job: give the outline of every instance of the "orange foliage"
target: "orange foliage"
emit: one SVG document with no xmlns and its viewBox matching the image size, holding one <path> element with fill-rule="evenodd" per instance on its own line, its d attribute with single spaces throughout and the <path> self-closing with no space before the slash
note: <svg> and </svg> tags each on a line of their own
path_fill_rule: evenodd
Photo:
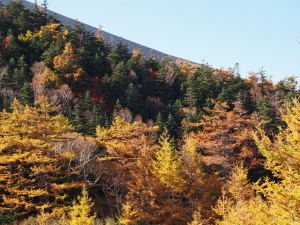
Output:
<svg viewBox="0 0 300 225">
<path fill-rule="evenodd" d="M 62 54 L 54 57 L 53 64 L 54 62 L 54 68 L 55 68 L 57 72 L 65 74 L 64 75 L 64 77 L 69 78 L 76 80 L 81 76 L 84 71 L 83 70 L 78 64 L 78 58 L 74 51 L 70 42 L 66 43 L 64 50 Z"/>
<path fill-rule="evenodd" d="M 194 73 L 195 73 L 195 71 L 201 66 L 198 64 L 187 61 L 181 60 L 176 60 L 176 62 L 175 62 L 179 68 L 180 71 L 183 75 L 188 76 Z"/>
<path fill-rule="evenodd" d="M 203 117 L 200 123 L 190 123 L 184 122 L 185 126 L 197 128 L 197 127 L 202 129 L 198 132 L 192 133 L 192 137 L 197 140 L 197 147 L 204 155 L 203 160 L 209 165 L 211 169 L 217 172 L 222 172 L 222 176 L 227 174 L 231 169 L 236 161 L 242 160 L 249 166 L 253 166 L 259 163 L 259 155 L 254 141 L 252 137 L 252 132 L 254 131 L 257 119 L 246 115 L 246 111 L 242 109 L 241 103 L 235 103 L 235 107 L 231 110 L 227 103 L 223 103 L 213 100 L 212 101 L 215 105 L 213 110 L 205 108 L 206 113 Z"/>
</svg>

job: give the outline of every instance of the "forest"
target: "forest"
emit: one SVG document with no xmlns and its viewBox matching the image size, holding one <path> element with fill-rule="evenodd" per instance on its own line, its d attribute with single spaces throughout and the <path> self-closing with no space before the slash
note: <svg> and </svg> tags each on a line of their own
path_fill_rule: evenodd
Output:
<svg viewBox="0 0 300 225">
<path fill-rule="evenodd" d="M 7 6 L 0 4 L 0 224 L 31 225 L 118 225 L 185 224 L 189 225 L 212 224 L 275 224 L 300 224 L 300 101 L 296 77 L 288 77 L 276 83 L 270 80 L 263 69 L 257 72 L 249 72 L 248 78 L 242 78 L 236 69 L 216 69 L 205 63 L 195 64 L 182 60 L 173 61 L 167 58 L 159 61 L 154 57 L 145 57 L 140 49 L 131 50 L 120 40 L 115 46 L 104 41 L 101 29 L 94 33 L 87 31 L 80 22 L 63 26 L 57 18 L 48 14 L 46 4 L 41 7 L 37 5 L 31 10 L 25 8 L 22 1 L 11 1 Z"/>
</svg>

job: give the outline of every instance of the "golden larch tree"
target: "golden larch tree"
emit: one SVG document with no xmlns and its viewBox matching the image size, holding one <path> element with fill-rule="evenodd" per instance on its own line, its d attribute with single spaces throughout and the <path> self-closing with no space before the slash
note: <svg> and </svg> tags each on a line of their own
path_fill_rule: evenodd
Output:
<svg viewBox="0 0 300 225">
<path fill-rule="evenodd" d="M 96 215 L 92 215 L 92 208 L 94 204 L 92 201 L 92 199 L 88 196 L 88 192 L 86 188 L 83 188 L 82 193 L 80 196 L 79 195 L 75 201 L 74 199 L 72 206 L 69 207 L 68 214 L 69 220 L 68 218 L 68 223 L 71 225 L 94 225 Z"/>
<path fill-rule="evenodd" d="M 60 74 L 64 77 L 72 80 L 76 80 L 82 75 L 84 71 L 83 70 L 79 65 L 79 60 L 73 49 L 72 44 L 68 41 L 65 45 L 64 51 L 61 55 L 55 56 L 53 62 L 55 70 L 56 73 Z"/>
<path fill-rule="evenodd" d="M 109 207 L 120 213 L 121 209 L 127 189 L 127 182 L 133 178 L 131 174 L 141 156 L 144 149 L 144 145 L 152 146 L 154 134 L 158 130 L 158 126 L 149 127 L 144 123 L 136 121 L 132 123 L 127 122 L 121 117 L 117 116 L 110 127 L 109 129 L 98 126 L 96 129 L 96 139 L 100 145 L 105 149 L 106 155 L 99 158 L 103 173 L 102 178 L 100 181 L 102 190 L 109 199 L 105 200 Z"/>
<path fill-rule="evenodd" d="M 261 128 L 256 136 L 256 141 L 259 149 L 266 158 L 266 168 L 272 170 L 274 176 L 281 180 L 278 182 L 267 180 L 260 185 L 256 183 L 255 188 L 264 195 L 277 211 L 278 218 L 281 224 L 295 224 L 300 223 L 300 146 L 300 104 L 299 99 L 294 98 L 292 102 L 286 103 L 281 111 L 281 119 L 285 122 L 286 126 L 281 128 L 273 141 Z"/>
<path fill-rule="evenodd" d="M 45 97 L 40 97 L 36 103 L 37 107 L 23 106 L 16 100 L 12 103 L 12 112 L 3 111 L 0 115 L 0 188 L 2 195 L 0 199 L 0 204 L 1 208 L 15 212 L 16 216 L 27 215 L 38 211 L 42 209 L 50 211 L 54 208 L 64 205 L 64 200 L 67 196 L 67 190 L 81 185 L 76 182 L 71 182 L 66 179 L 72 175 L 68 170 L 67 165 L 73 155 L 68 152 L 61 153 L 56 151 L 53 143 L 57 141 L 64 141 L 61 135 L 73 130 L 66 118 L 61 115 L 52 115 L 57 109 L 57 107 L 52 107 Z"/>
<path fill-rule="evenodd" d="M 185 194 L 188 187 L 181 168 L 182 166 L 180 156 L 172 147 L 168 137 L 161 137 L 160 146 L 154 145 L 150 145 L 145 142 L 139 158 L 136 164 L 131 171 L 131 179 L 127 181 L 128 190 L 129 190 L 126 196 L 126 204 L 131 206 L 131 211 L 136 213 L 133 215 L 128 213 L 124 207 L 123 220 L 135 222 L 140 221 L 148 222 L 158 224 L 183 224 L 188 218 L 188 207 L 183 206 L 186 201 Z"/>
</svg>

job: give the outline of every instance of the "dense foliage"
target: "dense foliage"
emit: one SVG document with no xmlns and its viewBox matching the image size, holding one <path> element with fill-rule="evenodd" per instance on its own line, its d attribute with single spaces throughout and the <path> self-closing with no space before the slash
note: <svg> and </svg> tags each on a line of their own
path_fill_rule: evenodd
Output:
<svg viewBox="0 0 300 225">
<path fill-rule="evenodd" d="M 0 5 L 0 224 L 9 224 L 14 221 L 21 224 L 231 224 L 300 224 L 299 119 L 300 102 L 297 98 L 298 91 L 295 77 L 289 77 L 275 84 L 267 78 L 263 70 L 256 73 L 250 72 L 248 78 L 242 78 L 236 69 L 215 69 L 206 64 L 195 64 L 167 59 L 159 61 L 154 57 L 146 58 L 138 48 L 132 51 L 120 41 L 115 45 L 106 43 L 100 30 L 95 33 L 87 32 L 79 22 L 71 26 L 63 26 L 58 19 L 48 14 L 46 9 L 36 6 L 31 10 L 25 8 L 21 1 L 12 1 L 6 7 Z"/>
</svg>

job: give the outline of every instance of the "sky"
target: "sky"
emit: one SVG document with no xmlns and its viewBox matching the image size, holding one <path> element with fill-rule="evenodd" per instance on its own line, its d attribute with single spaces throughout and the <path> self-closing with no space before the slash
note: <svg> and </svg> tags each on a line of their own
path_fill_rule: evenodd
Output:
<svg viewBox="0 0 300 225">
<path fill-rule="evenodd" d="M 48 8 L 53 11 L 96 27 L 102 26 L 102 30 L 159 51 L 198 63 L 204 62 L 216 68 L 233 68 L 235 64 L 239 62 L 239 70 L 242 77 L 247 77 L 249 72 L 259 72 L 262 68 L 271 79 L 276 82 L 290 76 L 297 76 L 300 84 L 300 0 L 180 0 L 153 0 L 149 1 L 135 0 L 48 0 Z M 38 5 L 44 0 L 37 0 Z"/>
</svg>

